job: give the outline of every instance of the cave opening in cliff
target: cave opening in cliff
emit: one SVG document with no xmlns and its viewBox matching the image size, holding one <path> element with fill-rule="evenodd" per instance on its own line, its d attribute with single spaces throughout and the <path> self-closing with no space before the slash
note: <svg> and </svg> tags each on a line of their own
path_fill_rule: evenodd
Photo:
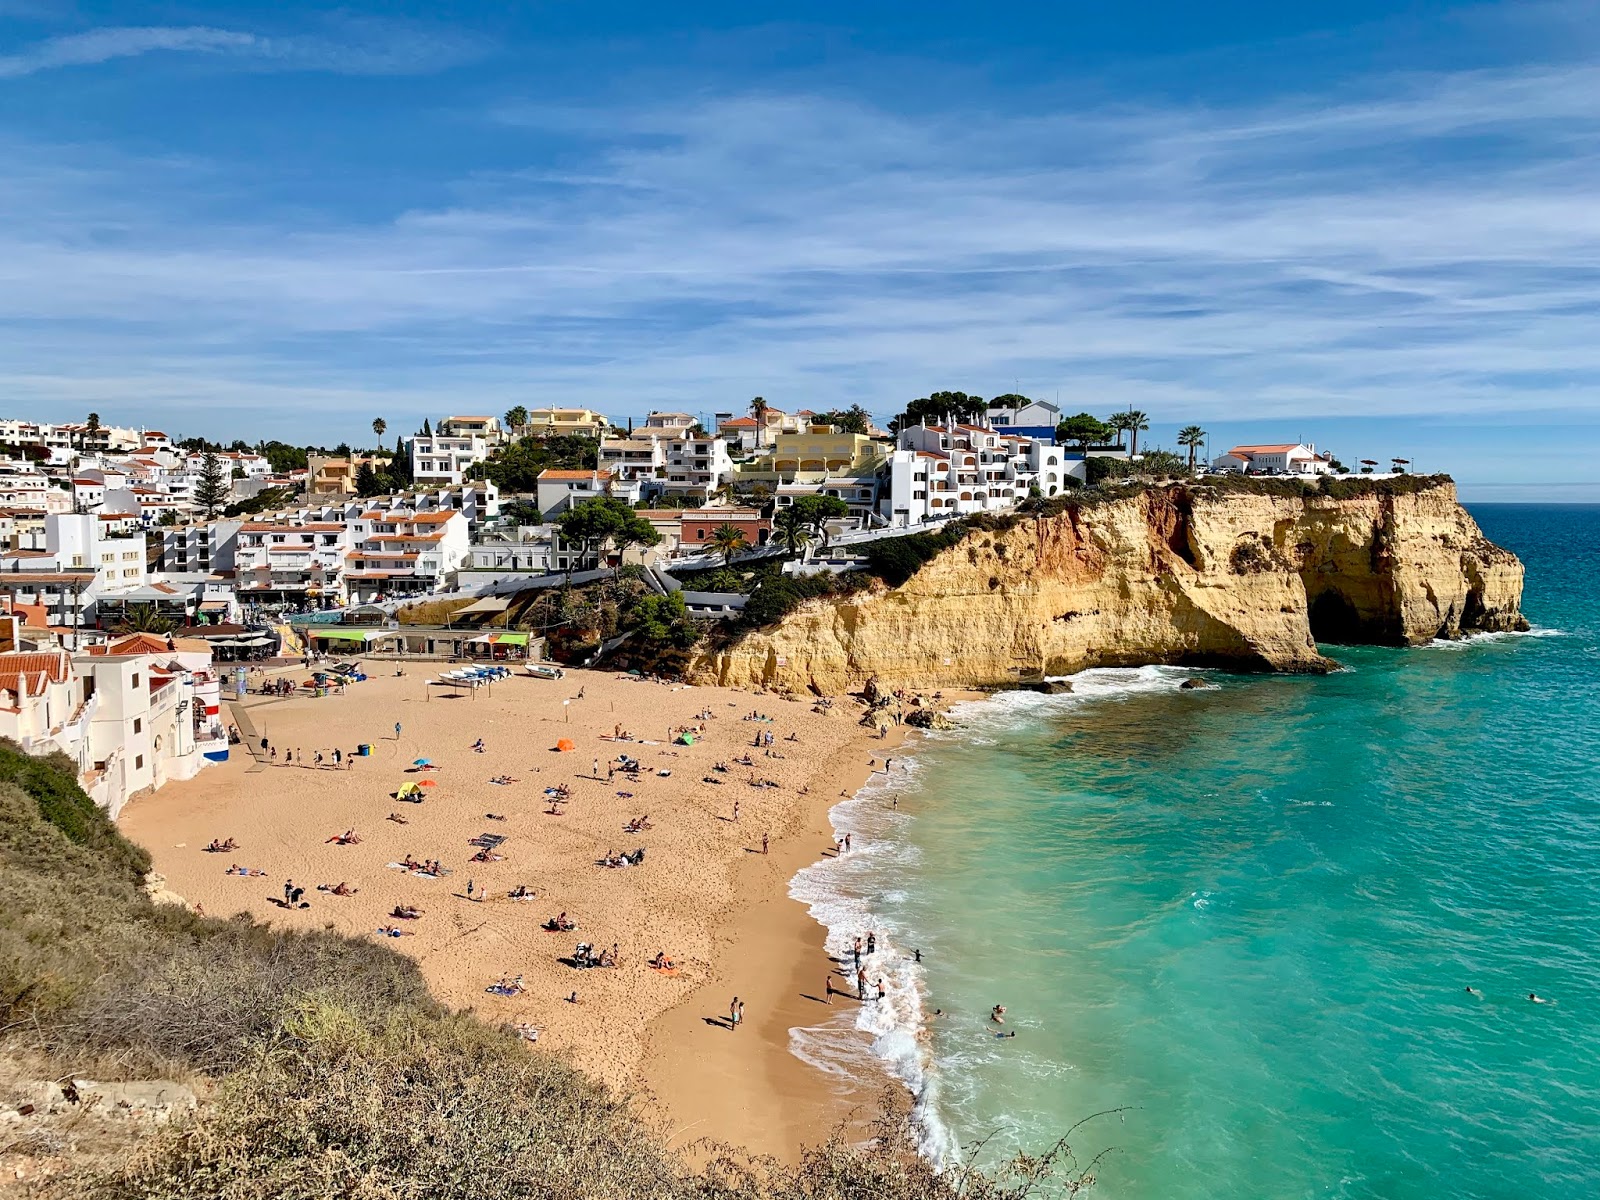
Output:
<svg viewBox="0 0 1600 1200">
<path fill-rule="evenodd" d="M 1354 605 L 1342 593 L 1329 589 L 1316 596 L 1309 607 L 1309 620 L 1312 636 L 1317 643 L 1356 644 L 1371 640 L 1364 635 L 1363 623 Z"/>
</svg>

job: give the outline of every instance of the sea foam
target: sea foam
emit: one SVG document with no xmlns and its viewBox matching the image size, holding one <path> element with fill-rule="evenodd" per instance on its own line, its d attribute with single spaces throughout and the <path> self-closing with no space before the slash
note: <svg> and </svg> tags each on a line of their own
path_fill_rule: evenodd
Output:
<svg viewBox="0 0 1600 1200">
<path fill-rule="evenodd" d="M 895 798 L 921 796 L 923 769 L 913 749 L 889 755 L 892 769 L 876 772 L 856 794 L 833 807 L 829 817 L 837 838 L 850 834 L 853 849 L 800 870 L 788 890 L 824 928 L 827 954 L 840 961 L 846 977 L 835 986 L 854 990 L 853 943 L 875 932 L 877 951 L 862 958 L 870 996 L 882 979 L 884 1000 L 844 1000 L 841 1012 L 813 1026 L 791 1028 L 789 1046 L 795 1056 L 832 1076 L 848 1076 L 864 1045 L 914 1097 L 913 1115 L 923 1153 L 939 1164 L 960 1161 L 958 1137 L 941 1116 L 940 1094 L 944 1079 L 959 1079 L 966 1050 L 936 1057 L 929 1034 L 926 975 L 915 957 L 914 931 L 897 928 L 879 901 L 890 898 L 920 855 L 903 835 L 913 813 L 895 807 Z M 1112 702 L 1137 694 L 1176 691 L 1184 680 L 1210 672 L 1159 666 L 1133 668 L 1095 668 L 1067 677 L 1074 691 L 1052 695 L 1020 690 L 954 705 L 949 712 L 958 728 L 923 734 L 930 741 L 957 739 L 978 746 L 1051 713 L 1064 713 L 1084 704 Z"/>
</svg>

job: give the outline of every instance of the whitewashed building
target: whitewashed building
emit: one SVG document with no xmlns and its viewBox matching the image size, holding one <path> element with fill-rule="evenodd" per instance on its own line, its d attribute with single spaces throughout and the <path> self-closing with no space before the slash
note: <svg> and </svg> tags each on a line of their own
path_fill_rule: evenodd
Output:
<svg viewBox="0 0 1600 1200">
<path fill-rule="evenodd" d="M 1217 470 L 1235 470 L 1248 474 L 1289 475 L 1313 475 L 1330 473 L 1332 469 L 1332 455 L 1317 453 L 1313 444 L 1290 444 L 1250 445 L 1236 446 L 1213 460 L 1212 467 Z"/>
</svg>

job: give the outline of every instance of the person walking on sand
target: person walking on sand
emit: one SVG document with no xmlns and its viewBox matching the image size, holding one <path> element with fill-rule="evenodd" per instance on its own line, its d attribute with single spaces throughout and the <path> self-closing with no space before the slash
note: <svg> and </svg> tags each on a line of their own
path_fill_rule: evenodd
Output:
<svg viewBox="0 0 1600 1200">
<path fill-rule="evenodd" d="M 740 1002 L 739 998 L 735 996 L 730 1003 L 729 1014 L 729 1024 L 730 1030 L 736 1030 L 739 1022 Z"/>
<path fill-rule="evenodd" d="M 834 992 L 831 973 L 825 978 L 825 1001 L 828 1005 L 832 1006 L 832 996 Z"/>
<path fill-rule="evenodd" d="M 290 903 L 294 887 L 293 879 L 286 879 L 283 888 L 283 894 L 285 906 Z"/>
<path fill-rule="evenodd" d="M 738 822 L 740 809 L 740 801 L 736 799 L 734 802 L 732 818 L 734 822 Z"/>
<path fill-rule="evenodd" d="M 469 901 L 474 898 L 475 884 L 474 880 L 469 878 L 467 883 L 466 894 Z"/>
<path fill-rule="evenodd" d="M 397 721 L 394 726 L 394 735 L 397 742 L 400 740 L 402 732 L 402 726 L 401 722 Z"/>
<path fill-rule="evenodd" d="M 766 856 L 769 852 L 769 834 L 763 832 L 762 839 L 762 844 L 761 853 Z"/>
<path fill-rule="evenodd" d="M 742 1025 L 744 1018 L 744 1008 L 745 1006 L 743 1001 L 739 1001 L 737 1005 L 736 1018 L 736 1025 Z"/>
</svg>

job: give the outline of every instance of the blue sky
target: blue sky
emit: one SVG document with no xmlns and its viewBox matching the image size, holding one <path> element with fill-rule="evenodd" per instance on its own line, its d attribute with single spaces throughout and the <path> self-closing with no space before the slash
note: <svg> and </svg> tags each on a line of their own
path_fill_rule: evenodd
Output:
<svg viewBox="0 0 1600 1200">
<path fill-rule="evenodd" d="M 878 4 L 577 4 L 195 5 L 0 0 L 0 408 L 24 416 L 143 422 L 181 433 L 355 440 L 378 415 L 400 430 L 449 412 L 500 412 L 515 403 L 588 403 L 619 419 L 658 407 L 727 411 L 758 393 L 782 408 L 862 404 L 883 416 L 928 390 L 1019 391 L 1101 414 L 1130 404 L 1152 414 L 1154 442 L 1195 421 L 1221 442 L 1304 437 L 1349 458 L 1402 456 L 1454 474 L 1483 498 L 1600 498 L 1600 5 L 1585 3 L 1449 6 L 1418 3 Z"/>
</svg>

